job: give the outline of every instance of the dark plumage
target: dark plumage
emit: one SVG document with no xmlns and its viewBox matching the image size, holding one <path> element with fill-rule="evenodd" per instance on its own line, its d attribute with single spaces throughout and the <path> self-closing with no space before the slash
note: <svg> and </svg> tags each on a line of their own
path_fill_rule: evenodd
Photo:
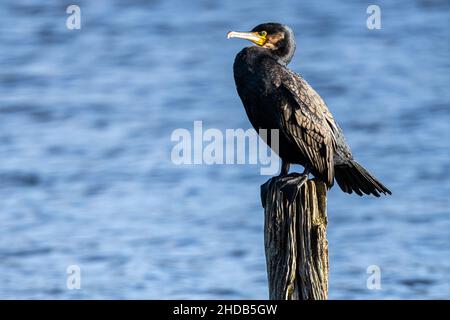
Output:
<svg viewBox="0 0 450 320">
<path fill-rule="evenodd" d="M 305 171 L 323 180 L 330 188 L 333 184 L 335 179 L 343 191 L 349 193 L 380 195 L 380 193 L 392 194 L 385 186 L 354 160 L 350 149 L 344 138 L 343 132 L 334 119 L 323 100 L 311 86 L 299 75 L 291 71 L 287 66 L 294 54 L 296 45 L 293 32 L 289 27 L 276 23 L 266 23 L 256 27 L 250 32 L 229 32 L 228 38 L 237 37 L 252 41 L 256 46 L 247 47 L 237 54 L 234 64 L 234 75 L 238 93 L 242 101 L 249 119 L 255 129 L 279 129 L 279 150 L 275 150 L 283 161 L 282 175 L 286 175 L 289 170 L 289 164 L 299 164 L 305 167 Z M 268 138 L 267 142 L 272 148 L 272 142 Z"/>
</svg>

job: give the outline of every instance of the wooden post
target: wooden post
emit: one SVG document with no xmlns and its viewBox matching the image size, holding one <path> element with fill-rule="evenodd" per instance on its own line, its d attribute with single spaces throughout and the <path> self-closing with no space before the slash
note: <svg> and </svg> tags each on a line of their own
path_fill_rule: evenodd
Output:
<svg viewBox="0 0 450 320">
<path fill-rule="evenodd" d="M 329 272 L 328 243 L 326 236 L 327 217 L 326 208 L 326 197 L 327 189 L 325 183 L 315 179 L 307 181 L 301 188 L 295 201 L 290 205 L 279 189 L 278 177 L 274 177 L 260 187 L 265 216 L 265 229 L 264 238 L 269 287 L 269 295 L 271 300 L 322 300 L 328 298 L 328 276 Z"/>
</svg>

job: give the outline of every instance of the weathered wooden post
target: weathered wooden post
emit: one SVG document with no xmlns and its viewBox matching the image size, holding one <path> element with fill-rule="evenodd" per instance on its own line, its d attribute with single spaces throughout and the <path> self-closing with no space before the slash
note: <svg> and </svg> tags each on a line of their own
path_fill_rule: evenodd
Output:
<svg viewBox="0 0 450 320">
<path fill-rule="evenodd" d="M 265 249 L 269 286 L 269 295 L 271 300 L 320 300 L 328 298 L 328 275 L 329 271 L 328 244 L 326 237 L 327 216 L 326 209 L 326 197 L 327 189 L 325 183 L 315 179 L 307 181 L 300 190 L 294 202 L 290 204 L 280 190 L 280 185 L 276 176 L 261 186 L 261 196 L 265 217 Z"/>
</svg>

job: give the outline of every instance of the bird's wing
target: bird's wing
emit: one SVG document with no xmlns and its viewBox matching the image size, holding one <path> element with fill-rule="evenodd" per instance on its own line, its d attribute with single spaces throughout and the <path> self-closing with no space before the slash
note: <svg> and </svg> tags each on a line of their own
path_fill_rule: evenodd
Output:
<svg viewBox="0 0 450 320">
<path fill-rule="evenodd" d="M 282 90 L 286 91 L 294 103 L 290 103 L 282 108 L 282 116 L 283 120 L 281 126 L 282 130 L 299 148 L 307 158 L 314 169 L 322 175 L 326 179 L 329 186 L 333 185 L 334 175 L 334 165 L 333 158 L 336 141 L 335 133 L 339 131 L 333 117 L 322 99 L 312 87 L 299 75 L 285 68 L 280 65 L 278 72 L 273 72 L 272 75 L 275 86 Z"/>
</svg>

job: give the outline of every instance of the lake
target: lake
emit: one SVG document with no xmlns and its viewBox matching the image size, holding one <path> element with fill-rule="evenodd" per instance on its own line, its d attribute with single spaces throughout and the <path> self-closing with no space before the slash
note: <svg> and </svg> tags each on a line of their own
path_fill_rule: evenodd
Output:
<svg viewBox="0 0 450 320">
<path fill-rule="evenodd" d="M 350 0 L 340 4 L 330 1 L 189 1 L 76 1 L 81 9 L 81 30 L 68 30 L 66 25 L 68 1 L 48 1 L 4 0 L 0 5 L 0 192 L 0 299 L 267 299 L 268 293 L 263 241 L 263 211 L 260 205 L 259 186 L 270 177 L 260 175 L 260 165 L 175 165 L 171 160 L 171 133 L 178 128 L 192 129 L 194 121 L 202 121 L 204 128 L 251 128 L 235 88 L 232 71 L 234 57 L 248 42 L 225 39 L 229 30 L 249 30 L 261 22 L 276 21 L 290 25 L 296 34 L 297 52 L 289 67 L 300 73 L 320 93 L 343 129 L 356 159 L 392 190 L 393 196 L 376 198 L 344 194 L 336 185 L 328 196 L 330 271 L 330 299 L 450 299 L 450 39 L 448 29 L 450 6 L 449 1 L 378 1 L 381 11 L 381 29 L 369 30 L 366 25 L 368 3 Z M 81 290 L 68 290 L 66 269 L 73 264 L 81 269 Z M 375 265 L 381 268 L 381 290 L 367 289 L 368 268 Z"/>
</svg>

